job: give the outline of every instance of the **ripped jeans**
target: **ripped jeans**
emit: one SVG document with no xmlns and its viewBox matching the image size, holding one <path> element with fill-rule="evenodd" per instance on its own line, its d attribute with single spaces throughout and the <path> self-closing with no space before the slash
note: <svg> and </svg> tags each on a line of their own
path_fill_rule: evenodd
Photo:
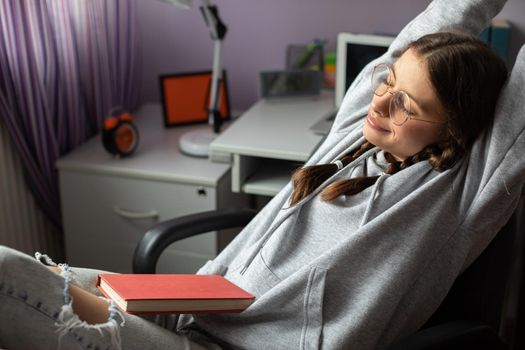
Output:
<svg viewBox="0 0 525 350">
<path fill-rule="evenodd" d="M 165 328 L 154 322 L 155 318 L 142 317 L 123 313 L 116 309 L 113 303 L 108 301 L 109 317 L 107 322 L 99 324 L 89 324 L 80 320 L 73 310 L 69 293 L 69 283 L 73 283 L 81 288 L 102 298 L 95 285 L 97 274 L 102 271 L 88 269 L 70 268 L 66 265 L 59 265 L 63 272 L 60 276 L 44 266 L 54 264 L 47 256 L 35 255 L 40 261 L 20 252 L 0 245 L 0 349 L 14 350 L 59 349 L 69 350 L 80 349 L 100 350 L 113 349 L 119 350 L 150 349 L 180 349 L 191 350 L 220 349 L 217 345 L 209 343 L 194 333 L 181 333 Z M 175 328 L 172 323 L 171 328 Z"/>
</svg>

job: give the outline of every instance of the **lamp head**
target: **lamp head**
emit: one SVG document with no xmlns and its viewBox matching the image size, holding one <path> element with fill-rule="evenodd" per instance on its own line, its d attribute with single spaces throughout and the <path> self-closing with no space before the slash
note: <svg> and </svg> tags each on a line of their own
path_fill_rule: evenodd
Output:
<svg viewBox="0 0 525 350">
<path fill-rule="evenodd" d="M 181 7 L 187 9 L 191 9 L 192 5 L 192 0 L 160 0 L 160 1 Z"/>
</svg>

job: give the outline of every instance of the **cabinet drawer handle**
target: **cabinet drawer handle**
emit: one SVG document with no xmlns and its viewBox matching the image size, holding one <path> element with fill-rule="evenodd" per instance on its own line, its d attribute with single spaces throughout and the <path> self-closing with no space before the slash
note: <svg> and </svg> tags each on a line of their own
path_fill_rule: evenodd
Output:
<svg viewBox="0 0 525 350">
<path fill-rule="evenodd" d="M 122 209 L 117 206 L 114 206 L 113 211 L 114 209 L 114 212 L 123 217 L 131 219 L 139 219 L 156 218 L 159 216 L 158 212 L 156 210 L 152 210 L 147 212 L 133 212 Z"/>
</svg>

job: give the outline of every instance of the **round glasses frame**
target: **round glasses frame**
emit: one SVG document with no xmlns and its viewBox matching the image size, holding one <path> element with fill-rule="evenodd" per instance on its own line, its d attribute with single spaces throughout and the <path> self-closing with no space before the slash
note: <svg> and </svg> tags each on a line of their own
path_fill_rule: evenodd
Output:
<svg viewBox="0 0 525 350">
<path fill-rule="evenodd" d="M 385 95 L 387 92 L 392 95 L 389 105 L 389 116 L 393 124 L 400 126 L 407 122 L 409 119 L 435 124 L 442 124 L 447 122 L 416 118 L 412 114 L 411 107 L 412 101 L 408 94 L 402 90 L 394 91 L 391 83 L 391 79 L 394 75 L 392 69 L 388 64 L 383 63 L 374 67 L 371 79 L 372 88 L 375 95 L 380 97 Z"/>
</svg>

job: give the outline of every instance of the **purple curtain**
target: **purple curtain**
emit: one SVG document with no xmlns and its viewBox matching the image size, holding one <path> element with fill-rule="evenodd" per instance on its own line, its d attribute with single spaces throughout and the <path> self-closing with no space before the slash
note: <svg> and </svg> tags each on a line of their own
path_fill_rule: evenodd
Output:
<svg viewBox="0 0 525 350">
<path fill-rule="evenodd" d="M 113 106 L 121 106 L 129 111 L 133 111 L 138 101 L 140 70 L 135 0 L 0 0 L 0 114 L 21 156 L 27 183 L 39 205 L 54 224 L 61 230 L 61 224 L 57 170 L 54 164 L 58 158 L 80 144 L 101 129 L 103 119 Z"/>
</svg>

